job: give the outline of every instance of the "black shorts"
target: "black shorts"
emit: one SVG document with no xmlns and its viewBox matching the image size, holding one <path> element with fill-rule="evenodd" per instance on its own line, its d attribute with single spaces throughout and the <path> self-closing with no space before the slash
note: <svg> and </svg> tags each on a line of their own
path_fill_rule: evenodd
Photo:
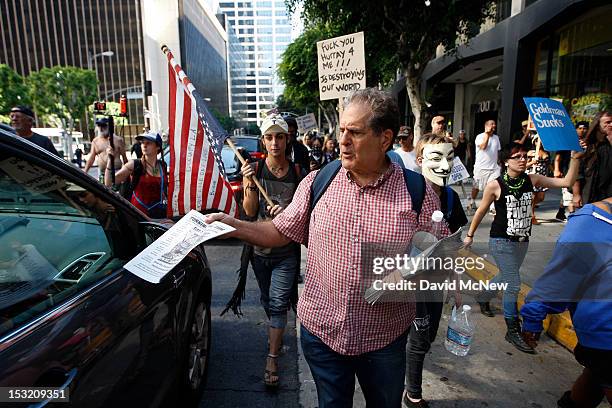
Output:
<svg viewBox="0 0 612 408">
<path fill-rule="evenodd" d="M 578 343 L 574 350 L 575 359 L 582 365 L 590 370 L 599 385 L 604 388 L 612 388 L 612 350 L 597 349 L 586 347 Z"/>
</svg>

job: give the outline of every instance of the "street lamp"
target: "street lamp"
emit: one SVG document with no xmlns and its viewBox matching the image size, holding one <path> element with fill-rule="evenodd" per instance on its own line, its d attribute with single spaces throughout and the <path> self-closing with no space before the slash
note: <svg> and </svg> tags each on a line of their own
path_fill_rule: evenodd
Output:
<svg viewBox="0 0 612 408">
<path fill-rule="evenodd" d="M 109 50 L 110 51 L 105 51 L 100 53 L 94 54 L 92 54 L 89 50 L 88 53 L 88 69 L 93 69 L 93 63 L 95 58 L 101 56 L 108 57 L 112 57 L 114 54 L 114 52 Z"/>
</svg>

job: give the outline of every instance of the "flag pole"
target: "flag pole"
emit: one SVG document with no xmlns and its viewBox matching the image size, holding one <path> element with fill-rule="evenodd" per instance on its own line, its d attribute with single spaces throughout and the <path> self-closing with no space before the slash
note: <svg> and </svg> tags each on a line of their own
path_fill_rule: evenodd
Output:
<svg viewBox="0 0 612 408">
<path fill-rule="evenodd" d="M 275 205 L 268 195 L 264 188 L 256 177 L 251 177 L 251 179 L 255 184 L 270 207 L 272 207 Z M 229 137 L 226 140 L 229 146 L 233 151 L 243 165 L 248 164 L 242 155 L 238 150 L 233 142 Z"/>
</svg>

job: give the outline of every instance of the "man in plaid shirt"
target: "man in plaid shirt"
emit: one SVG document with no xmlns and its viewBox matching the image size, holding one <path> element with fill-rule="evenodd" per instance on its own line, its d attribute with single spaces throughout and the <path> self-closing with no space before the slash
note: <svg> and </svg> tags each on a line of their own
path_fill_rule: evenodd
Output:
<svg viewBox="0 0 612 408">
<path fill-rule="evenodd" d="M 440 208 L 439 200 L 431 188 L 427 186 L 419 219 L 413 208 L 401 168 L 387 159 L 386 152 L 391 148 L 399 126 L 399 111 L 396 103 L 388 93 L 371 88 L 357 91 L 350 96 L 340 122 L 341 134 L 339 141 L 342 166 L 310 215 L 311 186 L 316 172 L 310 173 L 300 184 L 290 205 L 271 221 L 252 223 L 237 220 L 224 214 L 209 215 L 208 222 L 219 220 L 237 229 L 229 235 L 257 245 L 271 247 L 283 245 L 291 241 L 309 244 L 304 290 L 298 304 L 298 317 L 301 322 L 301 337 L 302 347 L 317 387 L 319 407 L 352 407 L 356 374 L 368 406 L 400 408 L 404 383 L 407 333 L 416 313 L 414 303 L 389 302 L 370 305 L 364 299 L 364 276 L 369 272 L 362 269 L 362 243 L 410 243 L 415 231 L 429 229 L 432 212 Z"/>
</svg>

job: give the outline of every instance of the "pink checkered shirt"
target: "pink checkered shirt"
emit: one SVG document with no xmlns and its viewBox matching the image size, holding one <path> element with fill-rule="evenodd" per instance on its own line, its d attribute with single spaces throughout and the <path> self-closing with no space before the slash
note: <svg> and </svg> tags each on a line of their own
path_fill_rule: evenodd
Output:
<svg viewBox="0 0 612 408">
<path fill-rule="evenodd" d="M 308 218 L 311 185 L 316 173 L 310 173 L 300 184 L 290 205 L 272 221 L 281 234 L 299 243 L 305 243 L 308 236 L 308 255 L 304 289 L 298 304 L 298 316 L 304 326 L 333 350 L 344 355 L 358 355 L 385 347 L 407 330 L 414 319 L 415 310 L 414 303 L 378 303 L 370 306 L 364 299 L 362 278 L 361 243 L 378 243 L 411 242 L 413 235 L 417 230 L 416 214 L 413 210 L 401 168 L 394 163 L 376 182 L 361 188 L 350 179 L 349 173 L 342 167 L 317 204 L 311 215 L 309 229 Z M 419 220 L 422 230 L 427 230 L 431 223 L 431 214 L 440 207 L 440 200 L 428 185 Z"/>
</svg>

